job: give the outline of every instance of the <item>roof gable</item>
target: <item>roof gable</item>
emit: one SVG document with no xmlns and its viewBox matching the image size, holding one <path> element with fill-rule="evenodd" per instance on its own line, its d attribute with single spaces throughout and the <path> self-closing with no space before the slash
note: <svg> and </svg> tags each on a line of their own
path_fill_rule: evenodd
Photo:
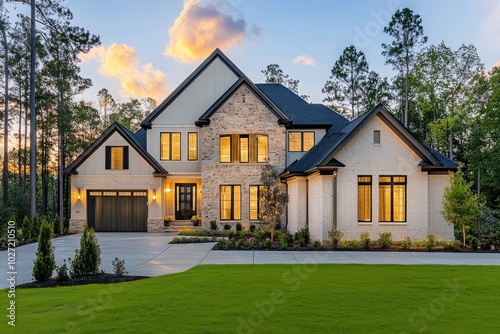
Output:
<svg viewBox="0 0 500 334">
<path fill-rule="evenodd" d="M 134 148 L 141 157 L 155 170 L 154 174 L 168 174 L 168 172 L 145 150 L 130 131 L 118 123 L 114 121 L 92 144 L 71 163 L 66 168 L 63 173 L 66 175 L 78 174 L 77 169 L 100 147 L 105 143 L 108 138 L 116 132 L 118 132 L 127 142 L 130 146 Z"/>
<path fill-rule="evenodd" d="M 244 85 L 264 103 L 278 119 L 279 124 L 290 124 L 290 121 L 286 114 L 285 114 L 264 94 L 256 86 L 253 82 L 244 75 L 238 80 L 238 81 L 234 83 L 230 89 L 224 94 L 202 115 L 196 123 L 197 126 L 201 126 L 210 124 L 210 119 L 229 98 L 243 85 Z"/>
<path fill-rule="evenodd" d="M 288 174 L 306 173 L 319 167 L 324 166 L 342 165 L 343 164 L 335 159 L 335 155 L 375 116 L 379 116 L 382 121 L 414 152 L 423 160 L 420 164 L 422 170 L 439 169 L 456 169 L 457 163 L 452 160 L 448 159 L 438 152 L 429 148 L 418 141 L 381 103 L 372 110 L 360 116 L 342 128 L 340 132 L 330 129 L 326 136 L 300 159 L 292 164 L 286 169 L 285 173 Z M 331 164 L 333 160 L 336 164 Z"/>
<path fill-rule="evenodd" d="M 144 128 L 151 128 L 153 121 L 171 104 L 213 63 L 217 59 L 221 61 L 238 79 L 245 75 L 218 47 L 214 52 L 201 63 L 179 86 L 156 108 L 144 120 L 140 125 Z"/>
</svg>

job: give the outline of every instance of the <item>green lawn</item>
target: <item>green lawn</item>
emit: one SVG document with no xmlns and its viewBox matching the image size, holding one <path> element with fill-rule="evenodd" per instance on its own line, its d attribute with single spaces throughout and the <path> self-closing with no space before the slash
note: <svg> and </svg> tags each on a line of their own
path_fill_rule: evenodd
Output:
<svg viewBox="0 0 500 334">
<path fill-rule="evenodd" d="M 0 332 L 15 333 L 309 333 L 492 333 L 500 329 L 500 267 L 486 266 L 408 266 L 386 265 L 241 265 L 208 266 L 203 265 L 182 273 L 121 284 L 18 290 L 16 298 L 17 313 L 16 328 L 9 328 L 4 314 Z M 2 305 L 6 305 L 6 293 Z"/>
</svg>

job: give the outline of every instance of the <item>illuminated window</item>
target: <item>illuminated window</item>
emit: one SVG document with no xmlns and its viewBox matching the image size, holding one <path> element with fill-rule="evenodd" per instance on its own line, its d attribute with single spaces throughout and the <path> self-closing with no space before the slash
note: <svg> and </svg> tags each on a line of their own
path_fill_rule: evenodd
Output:
<svg viewBox="0 0 500 334">
<path fill-rule="evenodd" d="M 248 163 L 249 161 L 249 136 L 247 135 L 240 135 L 239 140 L 239 144 L 240 156 L 239 161 L 242 163 Z"/>
<path fill-rule="evenodd" d="M 263 186 L 253 185 L 251 187 L 250 185 L 249 202 L 249 208 L 250 220 L 258 220 L 259 218 L 260 210 L 260 206 L 261 192 L 263 188 Z"/>
<path fill-rule="evenodd" d="M 181 133 L 177 132 L 169 132 L 167 133 L 161 133 L 160 136 L 161 145 L 160 150 L 160 159 L 163 160 L 181 161 Z"/>
<path fill-rule="evenodd" d="M 195 161 L 193 160 L 198 160 L 198 133 L 194 132 L 189 132 L 188 135 L 188 160 Z"/>
<path fill-rule="evenodd" d="M 128 146 L 106 146 L 105 151 L 105 169 L 117 170 L 128 169 L 129 167 L 129 153 Z"/>
<path fill-rule="evenodd" d="M 220 151 L 220 162 L 227 163 L 231 162 L 231 136 L 221 136 L 220 139 L 219 149 Z"/>
<path fill-rule="evenodd" d="M 237 185 L 224 185 L 220 187 L 220 220 L 241 220 L 241 186 Z"/>
<path fill-rule="evenodd" d="M 257 135 L 256 139 L 257 141 L 257 162 L 259 163 L 263 163 L 268 162 L 268 136 L 264 135 Z"/>
<path fill-rule="evenodd" d="M 358 176 L 358 222 L 371 222 L 372 202 L 371 196 L 372 192 L 372 176 Z"/>
<path fill-rule="evenodd" d="M 290 131 L 288 134 L 288 150 L 291 152 L 306 152 L 314 146 L 315 142 L 315 131 Z"/>
<path fill-rule="evenodd" d="M 379 176 L 379 221 L 384 222 L 406 222 L 406 176 Z"/>
</svg>

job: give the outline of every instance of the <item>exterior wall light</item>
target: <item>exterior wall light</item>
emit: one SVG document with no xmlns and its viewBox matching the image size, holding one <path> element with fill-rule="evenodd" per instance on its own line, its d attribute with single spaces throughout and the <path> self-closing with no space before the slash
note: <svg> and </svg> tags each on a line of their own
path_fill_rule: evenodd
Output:
<svg viewBox="0 0 500 334">
<path fill-rule="evenodd" d="M 152 198 L 153 202 L 156 202 L 156 189 L 153 189 L 153 194 Z"/>
<path fill-rule="evenodd" d="M 81 190 L 82 189 L 78 188 L 78 192 L 77 199 L 79 202 L 81 199 Z"/>
</svg>

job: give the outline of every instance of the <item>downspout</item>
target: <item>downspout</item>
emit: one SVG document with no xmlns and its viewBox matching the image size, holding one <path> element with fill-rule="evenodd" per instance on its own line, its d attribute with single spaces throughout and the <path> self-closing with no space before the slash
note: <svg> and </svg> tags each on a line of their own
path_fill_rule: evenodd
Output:
<svg viewBox="0 0 500 334">
<path fill-rule="evenodd" d="M 333 180 L 333 188 L 332 199 L 333 197 L 332 203 L 333 207 L 332 222 L 332 227 L 333 231 L 337 230 L 337 171 L 334 171 Z"/>
<path fill-rule="evenodd" d="M 308 179 L 306 176 L 306 225 L 308 228 L 309 224 L 309 186 Z"/>
</svg>

